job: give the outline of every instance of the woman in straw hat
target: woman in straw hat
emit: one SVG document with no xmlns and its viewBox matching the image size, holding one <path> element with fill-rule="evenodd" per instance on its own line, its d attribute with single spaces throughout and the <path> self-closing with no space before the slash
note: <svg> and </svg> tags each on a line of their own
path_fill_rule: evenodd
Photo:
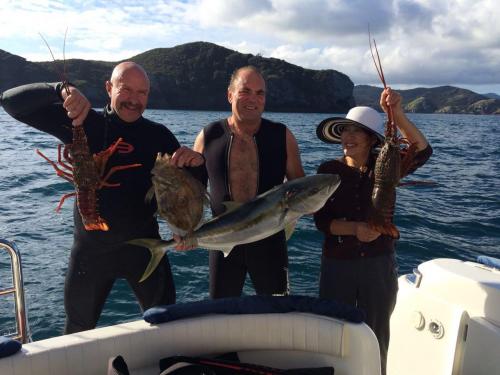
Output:
<svg viewBox="0 0 500 375">
<path fill-rule="evenodd" d="M 315 222 L 317 227 L 325 236 L 323 244 L 319 293 L 321 298 L 333 299 L 356 306 L 364 310 L 366 314 L 366 323 L 372 328 L 378 339 L 381 353 L 382 371 L 385 375 L 386 358 L 389 339 L 389 320 L 395 305 L 398 286 L 397 281 L 397 265 L 394 254 L 395 240 L 391 237 L 380 233 L 369 226 L 367 220 L 374 180 L 374 168 L 377 147 L 384 141 L 384 123 L 381 115 L 375 110 L 369 107 L 355 107 L 350 110 L 345 118 L 328 118 L 321 122 L 317 129 L 317 135 L 323 142 L 342 144 L 343 155 L 340 159 L 327 161 L 319 166 L 318 173 L 340 174 L 342 183 L 320 211 L 315 214 Z M 381 94 L 380 103 L 386 114 L 390 105 L 393 109 L 394 121 L 403 137 L 416 144 L 417 154 L 410 174 L 424 164 L 432 154 L 432 150 L 425 137 L 405 115 L 401 105 L 401 95 L 387 87 Z"/>
</svg>

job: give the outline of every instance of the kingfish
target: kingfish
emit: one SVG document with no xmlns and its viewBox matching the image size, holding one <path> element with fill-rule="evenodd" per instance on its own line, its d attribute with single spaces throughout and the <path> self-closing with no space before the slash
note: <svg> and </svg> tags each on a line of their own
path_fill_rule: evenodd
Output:
<svg viewBox="0 0 500 375">
<path fill-rule="evenodd" d="M 254 242 L 268 237 L 295 223 L 302 215 L 314 213 L 321 208 L 340 184 L 340 176 L 331 174 L 319 174 L 295 179 L 281 184 L 245 203 L 239 204 L 232 202 L 225 202 L 226 212 L 208 221 L 192 232 L 187 234 L 183 239 L 184 243 L 189 246 L 222 251 L 226 257 L 236 245 Z M 145 280 L 155 269 L 164 255 L 168 248 L 173 248 L 177 243 L 172 239 L 167 241 L 158 239 L 136 239 L 128 242 L 128 243 L 149 248 L 152 254 L 151 259 L 140 281 Z"/>
</svg>

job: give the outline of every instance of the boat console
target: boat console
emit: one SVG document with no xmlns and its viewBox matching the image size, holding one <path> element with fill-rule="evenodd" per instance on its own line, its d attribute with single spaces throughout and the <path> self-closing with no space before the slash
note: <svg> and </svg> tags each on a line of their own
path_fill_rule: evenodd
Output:
<svg viewBox="0 0 500 375">
<path fill-rule="evenodd" d="M 397 304 L 391 319 L 391 338 L 389 350 L 387 371 L 388 375 L 403 374 L 433 374 L 437 375 L 466 374 L 482 375 L 500 373 L 500 270 L 496 268 L 494 262 L 484 264 L 453 259 L 435 259 L 419 265 L 412 275 L 401 276 L 399 280 L 399 288 Z"/>
</svg>

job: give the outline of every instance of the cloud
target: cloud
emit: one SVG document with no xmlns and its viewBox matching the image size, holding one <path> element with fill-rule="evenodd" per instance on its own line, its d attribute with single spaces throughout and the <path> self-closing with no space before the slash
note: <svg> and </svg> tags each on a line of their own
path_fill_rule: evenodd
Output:
<svg viewBox="0 0 500 375">
<path fill-rule="evenodd" d="M 395 24 L 406 30 L 411 34 L 416 30 L 427 30 L 432 27 L 432 22 L 436 13 L 445 10 L 440 7 L 439 2 L 435 2 L 434 5 L 430 4 L 425 4 L 412 0 L 400 0 L 395 2 L 394 13 L 390 15 L 397 19 Z"/>
<path fill-rule="evenodd" d="M 186 14 L 187 19 L 195 20 L 200 22 L 202 26 L 208 27 L 224 25 L 222 26 L 247 25 L 261 14 L 266 14 L 273 11 L 271 0 L 256 0 L 250 1 L 228 0 L 199 0 L 188 5 L 189 10 Z"/>
<path fill-rule="evenodd" d="M 264 35 L 269 38 L 284 41 L 298 40 L 304 43 L 313 38 L 328 42 L 335 41 L 339 43 L 347 42 L 354 35 L 366 37 L 368 23 L 372 24 L 375 30 L 384 29 L 390 22 L 390 5 L 387 1 L 353 0 L 311 0 L 307 1 L 297 0 L 226 1 L 222 0 L 199 0 L 189 4 L 191 18 L 207 28 L 225 26 L 239 29 L 241 35 L 246 35 L 250 37 L 257 34 L 261 39 Z M 363 11 L 371 7 L 374 10 L 368 13 Z M 348 40 L 338 38 L 345 35 Z"/>
<path fill-rule="evenodd" d="M 424 82 L 428 84 L 437 84 L 450 82 L 499 83 L 497 70 L 500 39 L 500 30 L 496 21 L 500 15 L 500 10 L 493 1 L 449 0 L 434 1 L 428 0 L 396 0 L 392 1 L 344 0 L 312 0 L 307 2 L 292 0 L 279 0 L 265 1 L 250 11 L 245 5 L 252 2 L 239 1 L 240 8 L 228 6 L 221 12 L 220 0 L 201 0 L 189 5 L 204 11 L 193 13 L 203 27 L 232 26 L 238 29 L 236 35 L 245 38 L 247 46 L 256 45 L 255 41 L 265 39 L 271 41 L 267 45 L 264 41 L 252 51 L 247 48 L 245 52 L 255 53 L 265 51 L 264 55 L 280 58 L 305 67 L 321 69 L 332 68 L 347 73 L 356 82 L 378 83 L 378 79 L 369 53 L 367 31 L 368 22 L 378 44 L 387 77 L 397 84 L 407 84 L 411 82 Z"/>
<path fill-rule="evenodd" d="M 0 37 L 0 48 L 33 59 L 49 60 L 45 47 L 38 36 L 39 31 L 44 34 L 57 54 L 61 53 L 64 30 L 69 27 L 67 47 L 68 57 L 113 60 L 124 59 L 153 48 L 167 47 L 198 40 L 210 41 L 243 52 L 278 58 L 312 69 L 335 69 L 347 74 L 356 83 L 379 83 L 369 51 L 367 29 L 369 24 L 373 36 L 377 42 L 388 81 L 392 84 L 424 83 L 431 85 L 460 83 L 467 84 L 500 84 L 498 69 L 500 54 L 500 7 L 492 0 L 220 0 L 134 1 L 130 0 L 88 1 L 14 1 L 0 1 L 0 19 L 2 26 Z"/>
<path fill-rule="evenodd" d="M 118 60 L 125 57 L 125 53 L 130 50 L 142 52 L 151 48 L 160 46 L 165 40 L 174 39 L 179 34 L 191 27 L 178 21 L 175 15 L 183 12 L 184 3 L 180 1 L 173 1 L 166 4 L 162 2 L 148 2 L 143 6 L 141 2 L 133 1 L 118 2 L 114 1 L 92 3 L 76 1 L 70 3 L 49 1 L 45 3 L 26 2 L 20 7 L 12 7 L 0 5 L 0 15 L 3 26 L 0 38 L 0 48 L 5 48 L 4 44 L 11 44 L 10 40 L 21 40 L 25 43 L 29 42 L 32 46 L 36 46 L 36 51 L 30 51 L 30 56 L 38 56 L 40 52 L 39 48 L 45 49 L 38 34 L 42 33 L 47 39 L 56 51 L 61 51 L 65 29 L 69 29 L 67 44 L 68 57 L 81 57 L 93 52 L 97 55 L 105 55 L 114 56 L 111 60 Z M 78 55 L 73 51 L 80 51 L 82 55 Z"/>
</svg>

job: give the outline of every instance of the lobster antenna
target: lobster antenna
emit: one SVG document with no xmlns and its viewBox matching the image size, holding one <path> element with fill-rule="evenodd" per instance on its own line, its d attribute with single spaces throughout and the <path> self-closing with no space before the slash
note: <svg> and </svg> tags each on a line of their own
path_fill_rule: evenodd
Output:
<svg viewBox="0 0 500 375">
<path fill-rule="evenodd" d="M 370 48 L 371 56 L 378 74 L 383 84 L 384 88 L 386 88 L 386 86 L 385 77 L 383 72 L 379 54 L 377 48 L 375 39 L 373 39 L 373 47 L 372 44 L 372 40 L 369 25 L 368 26 L 369 44 Z M 376 57 L 375 59 L 375 55 L 373 51 L 373 50 L 375 50 L 377 59 Z"/>
<path fill-rule="evenodd" d="M 42 39 L 49 50 L 49 51 L 54 62 L 56 62 L 56 60 L 52 51 L 50 47 L 50 46 L 47 41 L 42 34 L 42 33 L 39 32 L 39 34 Z"/>
<path fill-rule="evenodd" d="M 64 82 L 64 86 L 67 94 L 69 94 L 69 90 L 67 86 L 67 81 L 66 68 L 66 64 L 65 49 L 67 36 L 68 28 L 68 26 L 65 31 L 63 46 L 63 77 L 65 78 Z"/>
<path fill-rule="evenodd" d="M 380 79 L 385 89 L 387 87 L 378 50 L 375 39 L 373 39 L 373 47 L 372 44 L 372 40 L 369 25 L 368 26 L 369 42 L 370 50 L 374 64 Z M 388 117 L 389 123 L 394 124 L 394 118 L 392 106 L 389 106 Z M 389 127 L 391 128 L 387 127 L 386 132 L 386 136 L 391 135 L 391 133 L 395 131 L 393 126 Z M 375 50 L 375 54 L 374 54 L 373 50 Z M 376 53 L 376 59 L 375 57 Z"/>
<path fill-rule="evenodd" d="M 380 72 L 381 79 L 384 86 L 385 89 L 386 87 L 386 83 L 385 78 L 382 67 L 378 50 L 375 39 L 373 39 L 373 41 L 377 58 L 379 68 Z"/>
<path fill-rule="evenodd" d="M 64 36 L 63 55 L 64 59 L 63 72 L 61 73 L 60 74 L 64 89 L 65 89 L 67 95 L 69 95 L 70 94 L 66 79 L 66 73 L 65 54 L 65 50 L 66 36 L 67 30 L 66 28 L 65 38 Z M 51 49 L 50 46 L 45 38 L 42 34 L 43 33 L 39 32 L 40 37 L 41 37 L 48 49 L 54 62 L 57 62 Z"/>
</svg>

